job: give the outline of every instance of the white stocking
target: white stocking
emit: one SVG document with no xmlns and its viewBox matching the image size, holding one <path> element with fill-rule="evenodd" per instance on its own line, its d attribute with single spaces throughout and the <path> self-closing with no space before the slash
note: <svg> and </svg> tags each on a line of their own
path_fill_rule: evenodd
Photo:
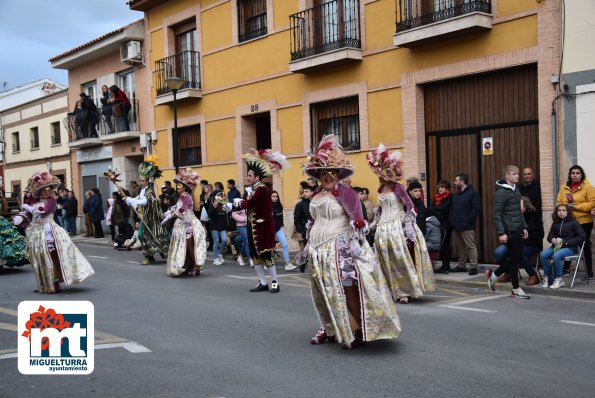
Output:
<svg viewBox="0 0 595 398">
<path fill-rule="evenodd" d="M 254 267 L 254 269 L 258 276 L 260 281 L 261 285 L 267 285 L 267 282 L 264 269 L 262 265 L 259 265 L 255 264 Z"/>
<path fill-rule="evenodd" d="M 276 266 L 274 265 L 270 267 L 269 266 L 268 270 L 270 274 L 272 281 L 277 281 L 277 277 Z"/>
</svg>

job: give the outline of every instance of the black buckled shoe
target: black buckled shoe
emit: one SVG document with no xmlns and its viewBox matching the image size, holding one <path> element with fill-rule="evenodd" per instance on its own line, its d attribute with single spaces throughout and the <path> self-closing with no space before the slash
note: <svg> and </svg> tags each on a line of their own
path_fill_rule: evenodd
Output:
<svg viewBox="0 0 595 398">
<path fill-rule="evenodd" d="M 279 285 L 277 281 L 272 281 L 271 286 L 270 294 L 271 293 L 277 293 L 281 290 L 280 289 Z"/>
<path fill-rule="evenodd" d="M 250 288 L 250 292 L 256 292 L 269 291 L 269 289 L 268 284 L 264 285 L 263 285 L 259 282 L 257 286 L 255 288 L 251 289 Z"/>
</svg>

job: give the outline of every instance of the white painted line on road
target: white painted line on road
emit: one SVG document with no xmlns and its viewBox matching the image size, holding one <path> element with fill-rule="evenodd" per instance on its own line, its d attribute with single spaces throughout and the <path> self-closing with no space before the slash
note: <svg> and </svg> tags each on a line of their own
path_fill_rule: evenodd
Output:
<svg viewBox="0 0 595 398">
<path fill-rule="evenodd" d="M 102 259 L 107 259 L 110 257 L 97 256 L 91 255 L 86 256 L 88 257 Z"/>
<path fill-rule="evenodd" d="M 510 297 L 509 296 L 508 294 L 498 294 L 500 295 L 496 295 L 484 297 L 475 298 L 466 300 L 458 301 L 451 304 L 452 305 L 457 305 L 455 306 L 479 302 L 484 301 L 499 299 L 506 297 Z"/>
<path fill-rule="evenodd" d="M 136 261 L 126 261 L 124 262 L 135 264 L 142 264 L 140 262 Z"/>
<path fill-rule="evenodd" d="M 571 324 L 575 325 L 586 326 L 595 327 L 595 323 L 580 322 L 574 321 L 564 320 L 560 320 L 561 323 Z"/>
<path fill-rule="evenodd" d="M 1 307 L 0 305 L 0 313 L 3 313 L 9 315 L 16 316 L 14 317 L 18 316 L 18 312 L 17 311 L 6 307 Z"/>
<path fill-rule="evenodd" d="M 464 307 L 453 305 L 439 305 L 439 307 L 461 310 L 478 312 L 491 313 L 497 313 L 497 311 L 488 310 L 472 308 L 468 307 Z"/>
<path fill-rule="evenodd" d="M 16 352 L 13 353 L 5 354 L 0 355 L 0 360 L 5 359 L 16 358 L 18 357 L 18 353 Z"/>
<path fill-rule="evenodd" d="M 151 350 L 135 342 L 126 342 L 122 343 L 115 343 L 103 344 L 95 345 L 95 349 L 102 349 L 117 348 L 121 347 L 127 350 L 132 353 L 138 353 L 151 352 Z"/>
<path fill-rule="evenodd" d="M 18 331 L 17 325 L 16 324 L 12 324 L 1 322 L 0 323 L 0 330 L 17 331 Z"/>
</svg>

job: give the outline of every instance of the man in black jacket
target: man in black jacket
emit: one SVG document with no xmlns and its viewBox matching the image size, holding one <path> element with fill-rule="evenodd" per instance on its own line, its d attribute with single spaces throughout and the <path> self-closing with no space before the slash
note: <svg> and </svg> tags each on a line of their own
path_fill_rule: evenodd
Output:
<svg viewBox="0 0 595 398">
<path fill-rule="evenodd" d="M 478 192 L 474 190 L 472 186 L 468 184 L 468 175 L 463 173 L 456 176 L 454 184 L 458 191 L 452 198 L 452 205 L 449 219 L 453 232 L 452 236 L 455 242 L 459 256 L 458 265 L 453 271 L 456 272 L 467 272 L 466 263 L 468 257 L 470 264 L 469 275 L 476 275 L 478 272 L 478 254 L 475 242 L 475 228 L 476 220 L 481 210 L 481 201 Z"/>
<path fill-rule="evenodd" d="M 523 255 L 523 242 L 528 236 L 527 226 L 521 210 L 520 202 L 522 197 L 516 186 L 519 180 L 519 171 L 518 167 L 509 165 L 504 168 L 505 180 L 500 180 L 496 182 L 496 189 L 494 200 L 493 216 L 499 241 L 502 244 L 506 244 L 509 254 L 509 260 L 503 262 L 497 270 L 493 272 L 489 269 L 486 273 L 488 286 L 492 291 L 495 291 L 495 285 L 499 276 L 505 272 L 511 276 L 512 286 L 511 296 L 515 298 L 524 299 L 531 298 L 520 287 L 518 277 L 518 271 Z"/>
<path fill-rule="evenodd" d="M 523 183 L 518 186 L 521 196 L 526 196 L 530 199 L 538 214 L 541 215 L 542 210 L 541 195 L 541 190 L 539 182 L 535 178 L 535 174 L 532 168 L 526 166 L 523 170 Z"/>
<path fill-rule="evenodd" d="M 299 247 L 301 252 L 303 251 L 307 243 L 307 230 L 306 226 L 310 218 L 309 206 L 311 198 L 313 194 L 312 187 L 308 186 L 303 186 L 300 202 L 297 203 L 294 209 L 294 223 L 295 233 L 293 237 L 294 239 L 298 240 Z M 300 265 L 300 272 L 305 272 L 306 263 Z"/>
<path fill-rule="evenodd" d="M 74 192 L 66 190 L 67 194 L 63 204 L 64 210 L 65 228 L 69 235 L 76 235 L 76 220 L 78 208 L 78 201 L 74 196 Z"/>
</svg>

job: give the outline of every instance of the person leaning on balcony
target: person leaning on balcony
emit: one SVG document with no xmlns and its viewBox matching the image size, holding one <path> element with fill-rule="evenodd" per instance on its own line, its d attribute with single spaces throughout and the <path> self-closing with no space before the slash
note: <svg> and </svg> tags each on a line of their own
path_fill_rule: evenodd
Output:
<svg viewBox="0 0 595 398">
<path fill-rule="evenodd" d="M 96 106 L 92 99 L 84 93 L 80 93 L 80 97 L 82 113 L 82 138 L 98 137 L 97 133 L 96 126 L 98 122 L 98 111 Z"/>
<path fill-rule="evenodd" d="M 116 85 L 112 85 L 109 90 L 112 94 L 111 98 L 107 102 L 112 105 L 112 110 L 113 114 L 116 118 L 117 122 L 117 131 L 129 131 L 129 126 L 128 115 L 131 109 L 131 103 L 129 99 L 125 93 Z"/>
<path fill-rule="evenodd" d="M 102 106 L 102 110 L 101 112 L 106 123 L 108 127 L 108 133 L 111 134 L 115 132 L 113 125 L 112 120 L 113 115 L 112 106 L 108 101 L 112 96 L 107 85 L 102 85 L 102 95 L 100 99 Z"/>
</svg>

